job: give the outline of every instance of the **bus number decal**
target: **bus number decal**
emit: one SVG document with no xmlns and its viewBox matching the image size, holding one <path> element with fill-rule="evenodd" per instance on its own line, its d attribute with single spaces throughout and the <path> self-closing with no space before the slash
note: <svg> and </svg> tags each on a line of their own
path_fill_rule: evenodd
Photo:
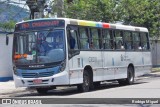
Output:
<svg viewBox="0 0 160 107">
<path fill-rule="evenodd" d="M 97 62 L 97 57 L 89 57 L 88 60 L 90 62 Z"/>
<path fill-rule="evenodd" d="M 121 61 L 131 61 L 131 60 L 128 56 L 124 55 L 121 54 Z"/>
</svg>

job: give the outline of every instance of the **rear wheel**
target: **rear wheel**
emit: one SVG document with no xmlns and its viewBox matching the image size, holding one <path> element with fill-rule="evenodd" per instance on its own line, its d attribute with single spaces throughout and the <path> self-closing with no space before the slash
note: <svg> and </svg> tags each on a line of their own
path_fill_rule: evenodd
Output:
<svg viewBox="0 0 160 107">
<path fill-rule="evenodd" d="M 121 85 L 130 85 L 134 83 L 134 70 L 132 66 L 129 66 L 127 70 L 127 78 L 126 79 L 122 79 L 118 80 L 118 83 Z"/>
<path fill-rule="evenodd" d="M 129 66 L 128 70 L 126 83 L 129 84 L 129 85 L 134 83 L 134 71 L 133 67 Z"/>
<path fill-rule="evenodd" d="M 90 90 L 91 86 L 91 78 L 88 72 L 86 71 L 84 71 L 83 76 L 83 83 L 78 85 L 77 87 L 79 91 L 84 92 L 88 92 Z"/>
</svg>

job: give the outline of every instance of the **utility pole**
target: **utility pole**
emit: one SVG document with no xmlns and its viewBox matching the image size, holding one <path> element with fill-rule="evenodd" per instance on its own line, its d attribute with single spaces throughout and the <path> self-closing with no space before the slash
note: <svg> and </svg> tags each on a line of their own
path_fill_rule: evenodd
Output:
<svg viewBox="0 0 160 107">
<path fill-rule="evenodd" d="M 30 14 L 30 19 L 40 18 L 44 18 L 44 11 L 43 13 L 44 9 L 48 6 L 45 5 L 46 1 L 49 1 L 47 0 L 27 0 L 26 3 L 27 4 L 29 8 L 31 13 Z"/>
</svg>

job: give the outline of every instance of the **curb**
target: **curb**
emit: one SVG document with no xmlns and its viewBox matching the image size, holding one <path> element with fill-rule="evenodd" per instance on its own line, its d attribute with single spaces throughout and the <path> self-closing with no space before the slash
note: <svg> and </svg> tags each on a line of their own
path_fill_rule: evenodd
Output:
<svg viewBox="0 0 160 107">
<path fill-rule="evenodd" d="M 153 73 L 160 72 L 160 70 L 152 70 L 151 73 Z"/>
</svg>

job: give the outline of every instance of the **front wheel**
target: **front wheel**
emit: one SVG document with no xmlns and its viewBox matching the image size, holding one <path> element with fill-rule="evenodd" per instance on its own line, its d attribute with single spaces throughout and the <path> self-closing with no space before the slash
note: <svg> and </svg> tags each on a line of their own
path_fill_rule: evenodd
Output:
<svg viewBox="0 0 160 107">
<path fill-rule="evenodd" d="M 78 85 L 77 87 L 79 91 L 86 92 L 88 92 L 90 89 L 91 83 L 91 79 L 89 73 L 86 71 L 84 71 L 83 78 L 83 83 Z"/>
</svg>

